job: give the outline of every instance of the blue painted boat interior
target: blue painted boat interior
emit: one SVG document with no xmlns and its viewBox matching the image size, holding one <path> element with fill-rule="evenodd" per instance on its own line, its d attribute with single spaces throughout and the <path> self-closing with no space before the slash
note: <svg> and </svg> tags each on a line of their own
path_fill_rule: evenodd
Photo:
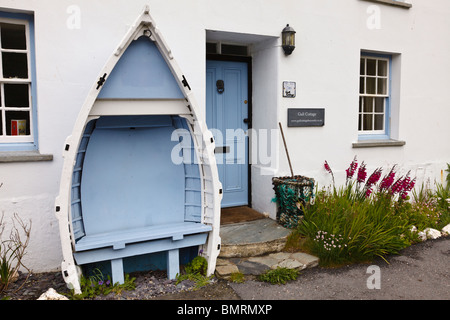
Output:
<svg viewBox="0 0 450 320">
<path fill-rule="evenodd" d="M 117 63 L 110 75 L 107 75 L 105 84 L 101 88 L 98 98 L 103 99 L 185 99 L 171 71 L 154 43 L 146 37 L 143 36 L 131 43 Z"/>
<path fill-rule="evenodd" d="M 174 225 L 181 222 L 193 222 L 200 223 L 201 215 L 201 187 L 199 167 L 195 159 L 195 150 L 188 126 L 186 119 L 177 116 L 161 115 L 151 116 L 107 116 L 88 122 L 77 155 L 72 184 L 72 223 L 75 241 L 98 235 L 113 237 L 116 233 L 145 227 Z M 158 254 L 151 254 L 152 259 L 135 257 L 128 258 L 127 263 L 135 261 L 134 267 L 125 267 L 131 270 L 142 269 L 144 264 L 159 268 L 165 265 L 165 260 L 158 259 Z M 174 163 L 171 158 L 174 148 L 178 145 L 183 145 L 178 151 L 177 156 L 188 155 L 190 159 L 180 164 Z M 175 129 L 183 129 L 184 135 L 172 135 Z M 185 255 L 192 256 L 192 250 L 184 250 Z M 190 139 L 185 143 L 179 143 L 184 139 Z M 180 256 L 181 262 L 187 259 Z"/>
<path fill-rule="evenodd" d="M 73 175 L 72 196 L 72 218 L 75 240 L 87 235 L 99 234 L 162 224 L 168 224 L 186 221 L 200 222 L 201 214 L 201 184 L 198 164 L 194 162 L 178 164 L 174 164 L 171 158 L 173 150 L 179 141 L 172 141 L 172 132 L 177 129 L 187 129 L 187 123 L 185 119 L 175 116 L 114 116 L 110 117 L 101 117 L 88 123 L 79 150 Z M 192 146 L 188 153 L 194 157 L 193 141 L 186 144 Z M 182 137 L 192 139 L 189 135 Z M 181 149 L 180 153 L 188 151 Z"/>
</svg>

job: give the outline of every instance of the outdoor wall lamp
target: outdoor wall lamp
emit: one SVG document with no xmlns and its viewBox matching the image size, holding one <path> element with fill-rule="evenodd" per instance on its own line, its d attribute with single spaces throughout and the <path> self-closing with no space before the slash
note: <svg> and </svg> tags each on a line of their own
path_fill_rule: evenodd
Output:
<svg viewBox="0 0 450 320">
<path fill-rule="evenodd" d="M 285 53 L 285 55 L 290 55 L 293 51 L 295 48 L 295 35 L 296 31 L 291 27 L 290 27 L 288 23 L 285 28 L 282 31 L 282 47 Z"/>
</svg>

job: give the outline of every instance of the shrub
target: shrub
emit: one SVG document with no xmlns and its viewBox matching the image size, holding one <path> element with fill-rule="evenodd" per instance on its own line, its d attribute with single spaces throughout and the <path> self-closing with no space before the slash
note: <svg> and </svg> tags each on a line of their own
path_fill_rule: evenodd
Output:
<svg viewBox="0 0 450 320">
<path fill-rule="evenodd" d="M 360 261 L 370 260 L 376 257 L 383 257 L 387 254 L 396 253 L 409 244 L 407 238 L 399 237 L 407 231 L 407 225 L 396 212 L 396 208 L 390 197 L 382 194 L 375 198 L 355 201 L 348 194 L 348 189 L 340 189 L 339 191 L 333 192 L 322 191 L 318 193 L 315 205 L 306 208 L 303 221 L 298 227 L 299 232 L 306 236 L 305 247 L 319 258 L 321 265 L 329 265 Z"/>
<path fill-rule="evenodd" d="M 4 232 L 6 224 L 3 221 L 3 214 L 0 218 L 0 293 L 7 290 L 9 285 L 13 280 L 18 271 L 21 266 L 28 270 L 28 276 L 30 270 L 24 265 L 22 259 L 26 253 L 26 249 L 29 243 L 31 230 L 31 219 L 29 224 L 24 223 L 22 219 L 15 213 L 13 219 L 13 226 L 8 237 L 4 237 Z M 19 228 L 15 225 L 17 224 L 21 227 Z M 29 278 L 27 277 L 25 281 Z"/>
<path fill-rule="evenodd" d="M 197 256 L 190 262 L 185 266 L 185 269 L 186 273 L 194 273 L 192 274 L 198 273 L 202 275 L 206 276 L 207 270 L 207 259 L 201 256 Z"/>
</svg>

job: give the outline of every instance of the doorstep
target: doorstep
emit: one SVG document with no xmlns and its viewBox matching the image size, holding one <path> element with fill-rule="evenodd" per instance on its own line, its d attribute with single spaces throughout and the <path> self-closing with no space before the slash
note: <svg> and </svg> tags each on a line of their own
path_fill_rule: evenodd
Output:
<svg viewBox="0 0 450 320">
<path fill-rule="evenodd" d="M 269 253 L 278 252 L 283 249 L 291 230 L 284 228 L 275 221 L 269 218 L 265 218 L 252 221 L 230 224 L 221 226 L 220 230 L 221 244 L 221 249 L 219 257 L 223 258 L 244 257 L 248 257 L 261 255 Z"/>
</svg>

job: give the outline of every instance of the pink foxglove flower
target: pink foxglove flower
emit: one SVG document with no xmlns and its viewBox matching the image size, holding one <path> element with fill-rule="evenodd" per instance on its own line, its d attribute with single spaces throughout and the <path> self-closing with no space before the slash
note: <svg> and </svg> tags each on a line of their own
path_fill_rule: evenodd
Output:
<svg viewBox="0 0 450 320">
<path fill-rule="evenodd" d="M 366 186 L 369 188 L 376 184 L 380 178 L 381 176 L 382 169 L 378 168 L 376 169 L 375 169 L 373 173 L 369 177 L 366 183 Z"/>
<path fill-rule="evenodd" d="M 380 190 L 387 190 L 391 187 L 394 182 L 395 176 L 396 174 L 394 170 L 396 166 L 397 165 L 394 165 L 388 174 L 383 178 L 381 183 L 380 184 Z"/>
<path fill-rule="evenodd" d="M 332 173 L 331 169 L 328 163 L 327 164 L 327 160 L 326 162 L 325 160 L 324 167 L 327 172 Z"/>
<path fill-rule="evenodd" d="M 352 178 L 357 168 L 358 164 L 355 155 L 355 157 L 350 165 L 348 169 L 346 169 L 347 179 L 348 180 Z"/>
<path fill-rule="evenodd" d="M 367 176 L 366 167 L 365 163 L 363 161 L 358 171 L 357 180 L 358 183 L 363 183 L 365 180 Z"/>
</svg>

